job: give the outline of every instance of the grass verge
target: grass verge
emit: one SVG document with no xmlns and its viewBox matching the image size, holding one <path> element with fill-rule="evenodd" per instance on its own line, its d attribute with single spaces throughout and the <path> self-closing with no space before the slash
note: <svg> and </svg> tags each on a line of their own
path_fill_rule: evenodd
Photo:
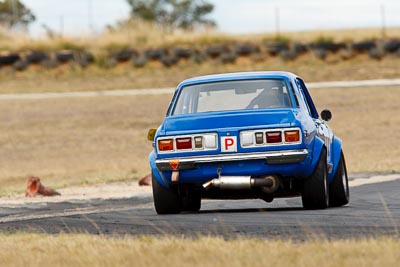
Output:
<svg viewBox="0 0 400 267">
<path fill-rule="evenodd" d="M 387 238 L 352 240 L 337 240 L 333 241 L 321 240 L 313 240 L 302 243 L 298 243 L 291 241 L 277 241 L 241 238 L 233 240 L 225 240 L 220 238 L 206 237 L 191 239 L 168 237 L 157 238 L 153 237 L 108 237 L 79 234 L 49 236 L 42 234 L 27 234 L 5 235 L 1 234 L 0 239 L 0 260 L 4 266 L 131 266 L 233 266 L 283 266 L 287 267 L 294 266 L 329 266 L 357 266 L 361 267 L 374 266 L 396 266 L 400 260 L 400 239 Z"/>
<path fill-rule="evenodd" d="M 182 80 L 191 77 L 202 75 L 217 73 L 248 71 L 284 70 L 296 73 L 304 78 L 307 82 L 316 81 L 356 80 L 396 78 L 400 77 L 399 58 L 395 56 L 388 56 L 379 61 L 371 59 L 366 55 L 360 55 L 352 59 L 344 61 L 337 55 L 331 55 L 324 61 L 317 58 L 311 54 L 306 54 L 293 61 L 286 61 L 278 57 L 264 56 L 260 59 L 244 57 L 238 59 L 235 64 L 222 64 L 218 59 L 205 62 L 201 64 L 196 64 L 189 60 L 182 60 L 178 65 L 168 68 L 163 67 L 157 62 L 150 62 L 145 68 L 135 68 L 129 63 L 120 64 L 114 68 L 108 69 L 91 66 L 84 69 L 72 64 L 68 64 L 52 70 L 45 70 L 34 66 L 23 72 L 17 72 L 10 67 L 0 67 L 0 78 L 1 82 L 0 93 L 29 93 L 52 92 L 89 91 L 124 89 L 174 87 Z"/>
</svg>

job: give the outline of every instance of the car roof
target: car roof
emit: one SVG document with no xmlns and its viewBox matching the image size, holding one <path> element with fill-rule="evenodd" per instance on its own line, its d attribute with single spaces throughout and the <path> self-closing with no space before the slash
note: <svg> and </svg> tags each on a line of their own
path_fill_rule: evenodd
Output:
<svg viewBox="0 0 400 267">
<path fill-rule="evenodd" d="M 202 76 L 195 77 L 187 79 L 181 82 L 177 87 L 180 88 L 187 85 L 208 82 L 214 82 L 232 80 L 255 79 L 272 78 L 278 79 L 285 78 L 294 79 L 299 77 L 293 73 L 284 71 L 258 71 L 256 72 L 243 72 L 231 73 L 217 74 Z"/>
</svg>

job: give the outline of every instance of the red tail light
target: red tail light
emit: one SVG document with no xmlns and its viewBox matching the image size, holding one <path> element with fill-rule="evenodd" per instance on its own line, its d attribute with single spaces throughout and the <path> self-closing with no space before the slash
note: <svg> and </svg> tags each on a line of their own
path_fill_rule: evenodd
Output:
<svg viewBox="0 0 400 267">
<path fill-rule="evenodd" d="M 299 142 L 300 140 L 300 134 L 299 130 L 291 130 L 289 131 L 285 131 L 285 142 Z"/>
<path fill-rule="evenodd" d="M 177 138 L 176 141 L 176 145 L 177 149 L 192 149 L 192 138 L 188 137 L 190 138 Z"/>
<path fill-rule="evenodd" d="M 282 134 L 279 130 L 279 132 L 266 132 L 266 135 L 267 143 L 281 143 L 282 141 Z"/>
<path fill-rule="evenodd" d="M 158 143 L 158 147 L 160 151 L 164 151 L 173 150 L 173 139 L 166 139 L 162 140 L 159 140 Z"/>
</svg>

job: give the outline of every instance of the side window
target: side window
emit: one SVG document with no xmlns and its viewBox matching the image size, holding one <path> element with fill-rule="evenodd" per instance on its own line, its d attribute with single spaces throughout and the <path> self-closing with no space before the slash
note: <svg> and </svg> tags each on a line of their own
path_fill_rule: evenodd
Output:
<svg viewBox="0 0 400 267">
<path fill-rule="evenodd" d="M 292 82 L 291 84 L 290 82 L 289 87 L 295 101 L 296 107 L 299 108 L 300 106 L 299 101 L 295 92 L 293 88 L 295 87 Z"/>
<path fill-rule="evenodd" d="M 178 99 L 176 104 L 175 109 L 179 111 L 180 112 L 176 113 L 177 115 L 184 114 L 192 113 L 193 111 L 194 106 L 193 101 L 193 93 L 191 92 L 184 94 L 183 95 L 181 90 L 181 95 Z"/>
<path fill-rule="evenodd" d="M 307 109 L 310 116 L 312 116 L 312 114 L 306 98 L 304 94 L 302 85 L 301 84 L 297 78 L 296 81 L 297 86 L 299 89 L 300 94 Z"/>
<path fill-rule="evenodd" d="M 309 93 L 303 81 L 299 78 L 298 79 L 297 77 L 296 82 L 298 85 L 300 90 L 299 90 L 302 96 L 307 107 L 309 113 L 311 117 L 315 118 L 313 119 L 318 119 L 318 113 L 313 102 Z"/>
</svg>

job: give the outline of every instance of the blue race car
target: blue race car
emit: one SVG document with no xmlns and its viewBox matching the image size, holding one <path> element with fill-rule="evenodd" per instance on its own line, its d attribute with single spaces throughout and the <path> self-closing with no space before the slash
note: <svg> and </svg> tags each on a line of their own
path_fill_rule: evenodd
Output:
<svg viewBox="0 0 400 267">
<path fill-rule="evenodd" d="M 148 139 L 152 141 L 154 148 L 149 157 L 152 174 L 153 193 L 155 209 L 158 214 L 171 214 L 185 211 L 194 212 L 200 210 L 202 198 L 232 199 L 257 198 L 270 202 L 275 198 L 301 196 L 304 209 L 322 209 L 332 206 L 341 206 L 349 203 L 349 190 L 347 173 L 341 140 L 333 134 L 326 122 L 331 119 L 331 111 L 322 110 L 320 119 L 311 97 L 302 79 L 292 73 L 286 72 L 246 72 L 205 76 L 188 79 L 178 85 L 163 122 L 159 128 L 149 130 Z"/>
</svg>

